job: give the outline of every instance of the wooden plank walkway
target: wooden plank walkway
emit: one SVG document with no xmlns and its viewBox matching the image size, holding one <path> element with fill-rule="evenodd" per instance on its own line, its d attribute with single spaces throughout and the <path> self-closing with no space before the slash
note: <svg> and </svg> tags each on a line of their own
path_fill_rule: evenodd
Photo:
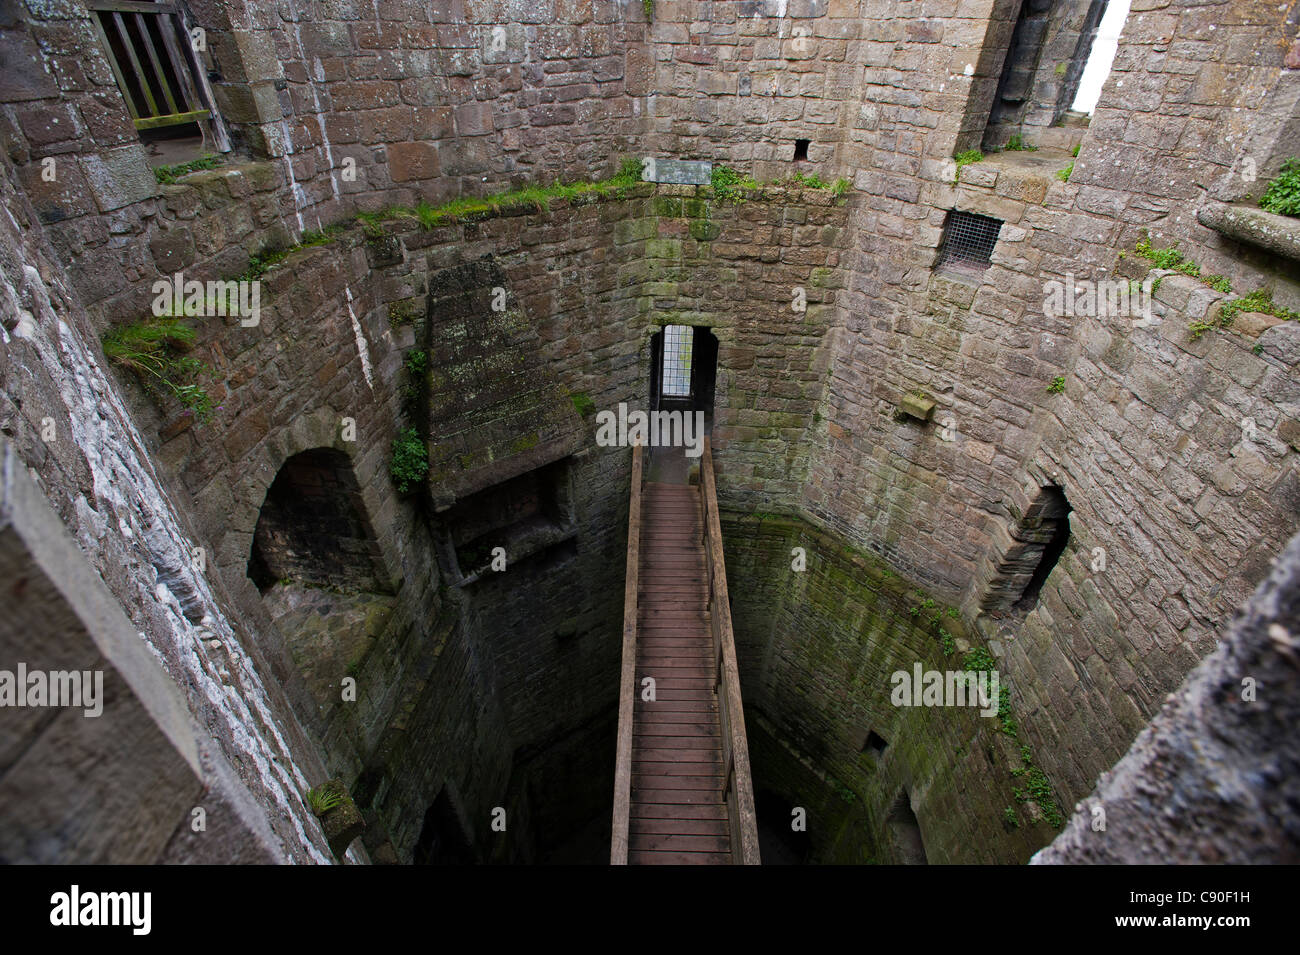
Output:
<svg viewBox="0 0 1300 955">
<path fill-rule="evenodd" d="M 708 610 L 708 576 L 703 538 L 703 513 L 699 486 L 646 482 L 642 507 L 636 662 L 636 698 L 634 706 L 631 796 L 627 860 L 633 864 L 731 864 L 732 852 L 727 806 L 723 798 L 724 777 L 722 735 L 716 691 L 713 641 Z M 655 702 L 642 700 L 642 680 L 649 675 L 657 681 Z"/>
</svg>

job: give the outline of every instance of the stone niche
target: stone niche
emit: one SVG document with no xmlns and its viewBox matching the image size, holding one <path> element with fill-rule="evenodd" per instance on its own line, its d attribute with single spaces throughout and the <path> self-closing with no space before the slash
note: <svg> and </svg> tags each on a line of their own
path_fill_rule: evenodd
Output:
<svg viewBox="0 0 1300 955">
<path fill-rule="evenodd" d="M 247 573 L 263 594 L 280 581 L 290 579 L 316 585 L 328 585 L 351 591 L 390 593 L 374 532 L 366 514 L 348 455 L 334 449 L 317 448 L 292 456 L 283 466 L 268 491 L 257 524 Z"/>
<path fill-rule="evenodd" d="M 444 555 L 453 579 L 461 586 L 472 584 L 494 569 L 494 549 L 504 549 L 505 568 L 522 559 L 543 555 L 561 557 L 575 549 L 577 532 L 570 478 L 570 459 L 566 458 L 532 470 L 468 496 L 444 513 Z"/>
</svg>

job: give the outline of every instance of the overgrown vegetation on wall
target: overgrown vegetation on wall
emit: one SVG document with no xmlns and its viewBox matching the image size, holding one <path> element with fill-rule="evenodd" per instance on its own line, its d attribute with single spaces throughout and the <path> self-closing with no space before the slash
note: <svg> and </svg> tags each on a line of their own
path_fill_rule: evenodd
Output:
<svg viewBox="0 0 1300 955">
<path fill-rule="evenodd" d="M 182 177 L 193 172 L 216 168 L 220 161 L 220 157 L 214 154 L 208 154 L 184 163 L 154 167 L 154 175 L 159 184 L 174 184 Z"/>
<path fill-rule="evenodd" d="M 814 173 L 810 175 L 798 172 L 784 179 L 764 184 L 751 177 L 723 164 L 717 164 L 712 168 L 711 183 L 715 198 L 722 202 L 739 203 L 745 201 L 747 191 L 757 191 L 759 198 L 766 198 L 762 191 L 765 185 L 775 187 L 793 187 L 809 189 L 828 190 L 837 198 L 844 196 L 853 186 L 848 178 L 841 178 L 829 184 Z"/>
<path fill-rule="evenodd" d="M 295 252 L 304 249 L 329 244 L 345 230 L 344 224 L 335 223 L 319 231 L 310 230 L 303 232 L 299 241 L 292 246 L 280 248 L 274 247 L 267 247 L 255 254 L 251 255 L 248 268 L 237 279 L 244 281 L 252 281 L 260 278 L 270 269 Z"/>
<path fill-rule="evenodd" d="M 175 400 L 199 425 L 208 422 L 214 410 L 211 397 L 200 381 L 208 369 L 201 361 L 188 353 L 195 347 L 195 330 L 176 317 L 150 317 L 131 324 L 114 328 L 103 336 L 102 345 L 105 356 L 110 362 L 135 374 L 147 392 L 158 401 Z"/>
<path fill-rule="evenodd" d="M 390 473 L 399 493 L 408 493 L 419 487 L 427 476 L 430 467 L 427 443 L 418 426 L 410 425 L 400 431 L 392 441 L 390 463 Z M 398 389 L 402 399 L 402 416 L 409 420 L 422 421 L 423 398 L 427 389 L 428 353 L 420 349 L 411 349 L 406 353 L 403 364 L 404 382 Z"/>
<path fill-rule="evenodd" d="M 1284 162 L 1278 175 L 1269 185 L 1260 202 L 1261 207 L 1267 211 L 1282 215 L 1300 217 L 1300 158 L 1292 157 Z"/>
<path fill-rule="evenodd" d="M 523 208 L 544 212 L 553 200 L 561 199 L 570 200 L 588 196 L 621 196 L 625 190 L 641 181 L 641 163 L 630 157 L 623 160 L 618 173 L 606 180 L 557 183 L 547 186 L 533 185 L 480 197 L 459 197 L 437 206 L 422 202 L 413 207 L 393 206 L 377 211 L 357 214 L 356 218 L 368 236 L 378 237 L 386 234 L 385 223 L 406 219 L 416 219 L 424 229 L 431 229 L 463 220 L 495 215 L 508 210 Z"/>
</svg>

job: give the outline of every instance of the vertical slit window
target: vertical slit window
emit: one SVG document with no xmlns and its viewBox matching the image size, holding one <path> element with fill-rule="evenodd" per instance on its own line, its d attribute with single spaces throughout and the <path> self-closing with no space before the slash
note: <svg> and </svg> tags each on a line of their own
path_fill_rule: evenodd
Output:
<svg viewBox="0 0 1300 955">
<path fill-rule="evenodd" d="M 1098 103 L 1104 83 L 1109 75 L 1117 53 L 1119 39 L 1129 11 L 1131 0 L 1112 0 L 1104 13 L 1084 69 L 1076 96 L 1071 108 L 1076 111 L 1091 114 Z"/>
</svg>

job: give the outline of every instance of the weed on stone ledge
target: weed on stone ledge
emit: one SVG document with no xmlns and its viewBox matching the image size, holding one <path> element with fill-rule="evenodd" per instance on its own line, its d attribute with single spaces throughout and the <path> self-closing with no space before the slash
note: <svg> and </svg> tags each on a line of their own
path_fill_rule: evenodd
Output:
<svg viewBox="0 0 1300 955">
<path fill-rule="evenodd" d="M 724 165 L 719 164 L 712 169 L 711 182 L 716 198 L 725 202 L 738 203 L 744 201 L 744 189 L 760 189 L 759 183 L 751 177 L 745 176 L 733 169 Z"/>
<path fill-rule="evenodd" d="M 954 154 L 954 159 L 956 163 L 956 169 L 953 182 L 955 184 L 959 182 L 962 167 L 969 164 L 978 163 L 984 160 L 984 156 L 982 152 L 976 149 L 973 149 Z"/>
<path fill-rule="evenodd" d="M 241 281 L 250 281 L 257 280 L 273 267 L 293 253 L 302 249 L 320 246 L 330 243 L 344 231 L 345 226 L 337 222 L 318 231 L 309 230 L 303 232 L 299 241 L 295 244 L 286 248 L 267 247 L 250 256 L 249 266 L 237 279 Z"/>
<path fill-rule="evenodd" d="M 220 157 L 214 154 L 207 154 L 188 162 L 170 165 L 155 167 L 153 171 L 157 182 L 161 184 L 174 184 L 182 177 L 194 172 L 216 168 L 220 161 Z"/>
<path fill-rule="evenodd" d="M 330 782 L 307 791 L 305 798 L 307 803 L 314 815 L 319 817 L 342 803 L 342 797 Z"/>
<path fill-rule="evenodd" d="M 621 196 L 625 190 L 641 181 L 641 163 L 634 158 L 625 157 L 617 173 L 605 180 L 585 180 L 569 183 L 556 183 L 548 186 L 530 185 L 481 197 L 459 197 L 437 206 L 422 201 L 414 207 L 393 206 L 374 212 L 359 213 L 355 216 L 368 237 L 377 238 L 386 234 L 384 227 L 386 222 L 404 219 L 415 219 L 423 229 L 428 230 L 466 220 L 486 218 L 508 210 L 522 208 L 540 212 L 546 211 L 553 200 L 562 199 L 572 200 L 587 197 Z"/>
</svg>

